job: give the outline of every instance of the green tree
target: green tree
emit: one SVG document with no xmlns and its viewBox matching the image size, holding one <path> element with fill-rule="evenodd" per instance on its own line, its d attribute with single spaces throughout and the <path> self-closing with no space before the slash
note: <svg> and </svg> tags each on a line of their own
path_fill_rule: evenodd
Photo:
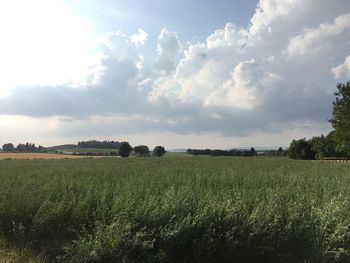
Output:
<svg viewBox="0 0 350 263">
<path fill-rule="evenodd" d="M 3 151 L 9 152 L 13 152 L 15 149 L 14 145 L 11 143 L 6 143 L 8 144 L 4 144 L 2 147 Z"/>
<path fill-rule="evenodd" d="M 335 100 L 333 103 L 333 116 L 330 121 L 334 129 L 334 138 L 336 142 L 337 151 L 343 152 L 348 156 L 350 156 L 350 81 L 345 84 L 340 84 L 342 83 L 337 84 L 337 92 L 335 92 Z"/>
<path fill-rule="evenodd" d="M 312 159 L 315 159 L 315 153 L 312 148 L 312 144 L 304 138 L 303 139 L 297 140 L 293 140 L 289 147 L 288 154 L 291 159 L 314 160 Z"/>
<path fill-rule="evenodd" d="M 148 147 L 144 145 L 138 145 L 140 146 L 136 146 L 135 145 L 134 150 L 136 156 L 146 157 L 150 155 L 150 152 Z"/>
<path fill-rule="evenodd" d="M 334 131 L 332 131 L 325 137 L 326 141 L 326 157 L 340 157 L 345 156 L 345 153 L 340 151 L 337 151 L 336 148 L 337 142 L 336 144 L 335 138 Z"/>
<path fill-rule="evenodd" d="M 250 150 L 250 155 L 253 156 L 257 156 L 257 154 L 256 150 L 252 147 Z"/>
<path fill-rule="evenodd" d="M 156 156 L 163 156 L 165 153 L 166 152 L 164 147 L 160 146 L 156 146 L 153 151 L 153 155 Z"/>
<path fill-rule="evenodd" d="M 277 151 L 277 155 L 279 156 L 283 156 L 284 151 L 282 147 L 279 147 Z"/>
<path fill-rule="evenodd" d="M 315 157 L 319 158 L 322 157 L 327 157 L 327 144 L 326 139 L 323 134 L 320 136 L 316 136 L 314 137 L 310 140 L 309 141 L 312 145 L 312 149 L 315 153 Z"/>
<path fill-rule="evenodd" d="M 119 146 L 119 155 L 122 157 L 129 157 L 130 153 L 132 150 L 133 149 L 128 142 L 121 142 Z"/>
</svg>

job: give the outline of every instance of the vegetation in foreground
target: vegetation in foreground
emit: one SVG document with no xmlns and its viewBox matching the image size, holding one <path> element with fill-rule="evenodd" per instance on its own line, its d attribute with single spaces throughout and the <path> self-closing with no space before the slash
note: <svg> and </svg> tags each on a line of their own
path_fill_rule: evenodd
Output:
<svg viewBox="0 0 350 263">
<path fill-rule="evenodd" d="M 35 258 L 40 257 L 47 262 L 266 262 L 350 262 L 350 168 L 348 164 L 337 164 L 313 161 L 295 161 L 284 158 L 240 158 L 232 157 L 198 158 L 169 157 L 163 158 L 49 160 L 4 160 L 0 162 L 0 251 L 15 247 L 17 251 L 30 251 Z"/>
</svg>

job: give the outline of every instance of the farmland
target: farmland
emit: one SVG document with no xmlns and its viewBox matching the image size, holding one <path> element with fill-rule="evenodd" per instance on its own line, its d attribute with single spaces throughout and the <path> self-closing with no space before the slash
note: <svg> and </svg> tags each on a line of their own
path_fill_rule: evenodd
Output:
<svg viewBox="0 0 350 263">
<path fill-rule="evenodd" d="M 0 160 L 0 251 L 16 251 L 25 258 L 29 254 L 38 261 L 53 262 L 350 262 L 350 166 L 346 163 L 331 163 L 319 161 L 298 161 L 281 158 L 256 158 L 222 157 L 194 158 L 170 155 L 164 158 L 122 158 L 35 160 Z"/>
<path fill-rule="evenodd" d="M 71 155 L 60 154 L 48 153 L 16 153 L 4 152 L 0 152 L 0 160 L 7 159 L 57 159 L 76 158 L 82 158 L 81 156 Z"/>
<path fill-rule="evenodd" d="M 94 154 L 98 154 L 101 153 L 105 154 L 112 153 L 116 153 L 119 151 L 116 149 L 104 149 L 86 148 L 70 148 L 66 149 L 59 149 L 58 152 L 68 153 L 72 154 L 73 153 L 86 153 L 90 152 Z"/>
</svg>

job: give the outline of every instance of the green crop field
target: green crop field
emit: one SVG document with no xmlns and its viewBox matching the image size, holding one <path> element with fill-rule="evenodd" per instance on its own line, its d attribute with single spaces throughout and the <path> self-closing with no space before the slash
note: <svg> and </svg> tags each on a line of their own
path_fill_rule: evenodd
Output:
<svg viewBox="0 0 350 263">
<path fill-rule="evenodd" d="M 33 262 L 329 262 L 350 262 L 350 165 L 312 161 L 294 161 L 282 158 L 251 158 L 221 157 L 195 158 L 178 156 L 174 157 L 156 158 L 49 160 L 0 160 L 0 256 L 16 254 L 17 262 L 28 262 L 30 257 Z"/>
<path fill-rule="evenodd" d="M 105 149 L 87 148 L 70 148 L 66 149 L 58 149 L 57 151 L 61 152 L 72 153 L 85 153 L 89 152 L 94 153 L 105 153 L 118 152 L 118 150 L 116 149 Z"/>
</svg>

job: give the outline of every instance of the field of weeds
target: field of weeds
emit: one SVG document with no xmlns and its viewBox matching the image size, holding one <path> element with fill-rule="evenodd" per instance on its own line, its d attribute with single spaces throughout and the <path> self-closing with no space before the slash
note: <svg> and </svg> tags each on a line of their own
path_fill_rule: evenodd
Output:
<svg viewBox="0 0 350 263">
<path fill-rule="evenodd" d="M 160 158 L 39 160 L 0 160 L 0 249 L 14 248 L 18 251 L 27 251 L 46 262 L 350 262 L 350 165 L 313 161 L 294 161 L 282 158 L 247 158 L 225 157 L 199 158 L 181 157 Z"/>
</svg>

